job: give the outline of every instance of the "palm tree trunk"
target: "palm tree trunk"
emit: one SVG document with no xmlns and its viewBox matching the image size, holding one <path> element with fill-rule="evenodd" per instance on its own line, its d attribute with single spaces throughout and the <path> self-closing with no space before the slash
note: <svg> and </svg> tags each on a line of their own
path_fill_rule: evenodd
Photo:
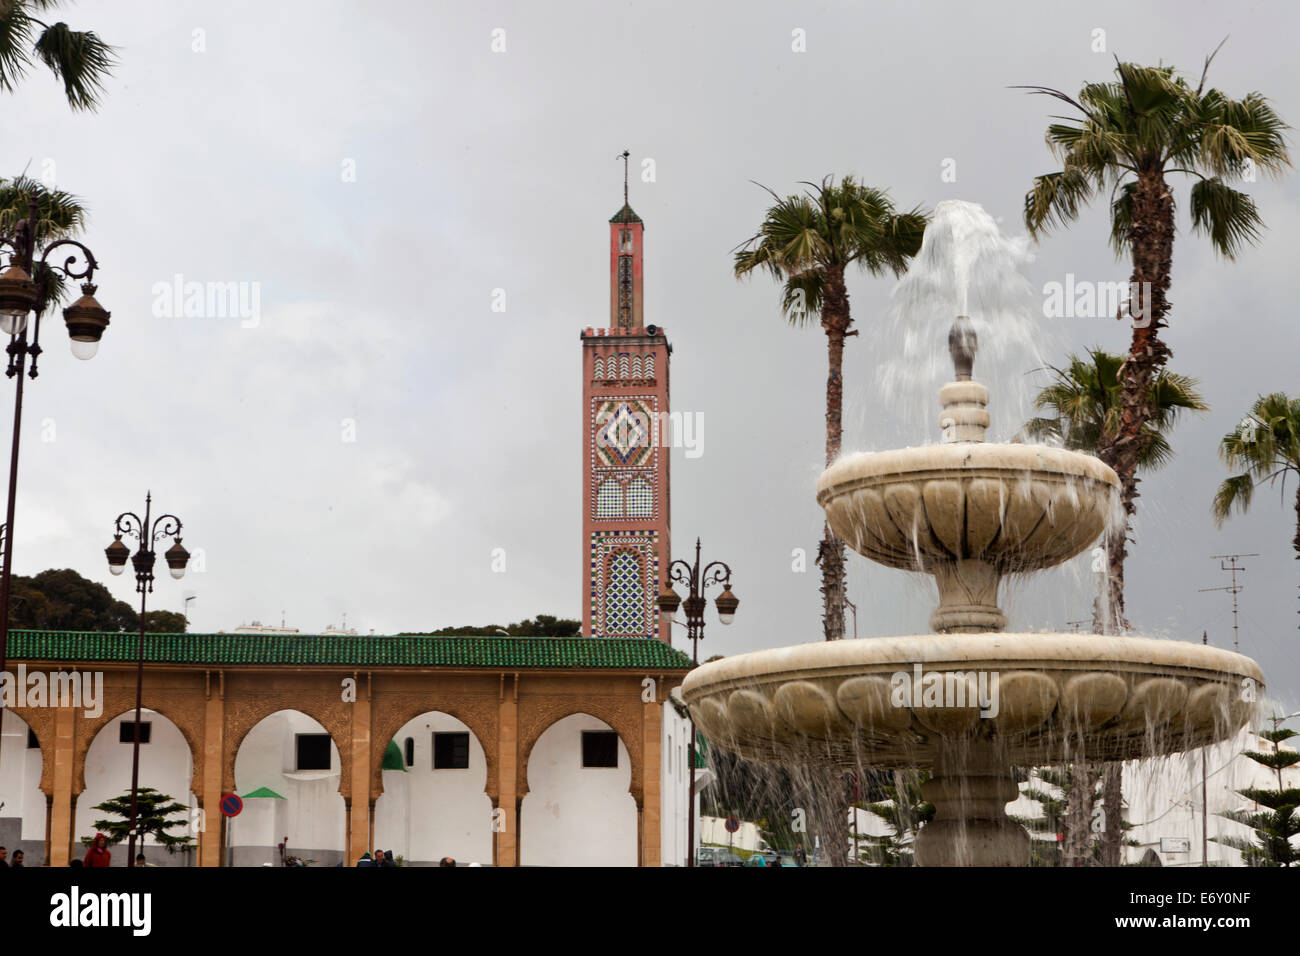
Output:
<svg viewBox="0 0 1300 956">
<path fill-rule="evenodd" d="M 1129 355 L 1121 369 L 1121 415 L 1117 434 L 1102 433 L 1098 445 L 1098 457 L 1115 470 L 1121 482 L 1121 501 L 1124 517 L 1123 528 L 1113 533 L 1108 541 L 1108 573 L 1109 625 L 1115 634 L 1125 630 L 1123 566 L 1126 558 L 1129 524 L 1136 511 L 1138 463 L 1145 448 L 1144 426 L 1156 416 L 1151 384 L 1172 353 L 1158 333 L 1166 324 L 1174 232 L 1174 202 L 1160 169 L 1140 169 L 1134 194 L 1129 239 L 1133 250 L 1129 309 L 1134 325 Z M 1102 843 L 1102 865 L 1118 866 L 1120 857 L 1122 789 L 1120 765 L 1106 767 L 1102 791 L 1107 820 Z"/>
<path fill-rule="evenodd" d="M 1098 775 L 1091 766 L 1081 763 L 1071 767 L 1071 781 L 1063 823 L 1062 865 L 1066 867 L 1083 867 L 1089 864 L 1090 824 Z"/>
<path fill-rule="evenodd" d="M 1102 840 L 1100 865 L 1106 867 L 1119 867 L 1122 863 L 1121 855 L 1123 831 L 1122 763 L 1114 762 L 1106 765 L 1103 774 L 1103 792 L 1102 797 L 1105 816 L 1105 822 Z"/>
<path fill-rule="evenodd" d="M 821 313 L 822 325 L 828 339 L 829 366 L 826 393 L 826 465 L 831 465 L 841 454 L 843 389 L 842 370 L 844 345 L 851 321 L 848 296 L 842 268 L 829 268 L 826 275 Z M 834 536 L 828 524 L 824 524 L 823 538 L 819 545 L 818 560 L 822 577 L 821 588 L 824 608 L 823 621 L 825 641 L 841 640 L 844 635 L 846 587 L 845 571 L 846 555 L 844 544 Z"/>
</svg>

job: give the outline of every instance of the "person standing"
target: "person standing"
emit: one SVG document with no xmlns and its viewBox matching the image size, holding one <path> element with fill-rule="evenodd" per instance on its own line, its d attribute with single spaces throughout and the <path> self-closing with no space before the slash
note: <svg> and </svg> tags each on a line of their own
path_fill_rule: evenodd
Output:
<svg viewBox="0 0 1300 956">
<path fill-rule="evenodd" d="M 106 836 L 102 833 L 97 833 L 83 860 L 84 867 L 101 868 L 111 867 L 111 852 L 108 848 Z"/>
<path fill-rule="evenodd" d="M 800 867 L 805 867 L 807 864 L 807 855 L 801 843 L 799 843 L 795 852 L 795 858 L 796 864 Z"/>
<path fill-rule="evenodd" d="M 0 868 L 8 868 L 9 864 L 7 858 L 7 849 L 0 845 Z"/>
<path fill-rule="evenodd" d="M 11 866 L 13 868 L 24 868 L 24 854 L 22 850 L 15 850 L 13 854 Z"/>
</svg>

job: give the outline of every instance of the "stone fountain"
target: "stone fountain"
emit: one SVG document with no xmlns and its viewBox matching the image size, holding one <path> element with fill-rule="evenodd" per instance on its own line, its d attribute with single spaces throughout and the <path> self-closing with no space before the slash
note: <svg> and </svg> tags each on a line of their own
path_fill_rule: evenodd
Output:
<svg viewBox="0 0 1300 956">
<path fill-rule="evenodd" d="M 933 574 L 940 596 L 927 635 L 813 643 L 738 655 L 699 667 L 686 678 L 682 693 L 699 728 L 715 744 L 751 760 L 855 769 L 928 768 L 933 772 L 922 791 L 937 813 L 916 838 L 915 857 L 920 866 L 1015 866 L 1029 863 L 1030 837 L 1004 810 L 1019 795 L 1011 766 L 1128 760 L 1178 752 L 1227 738 L 1245 724 L 1263 687 L 1262 673 L 1252 659 L 1204 645 L 1158 639 L 1071 633 L 1009 633 L 997 597 L 1001 578 L 1059 565 L 1095 544 L 1115 512 L 1119 482 L 1113 470 L 1091 455 L 1039 445 L 985 443 L 990 390 L 972 379 L 978 340 L 968 318 L 960 316 L 948 336 L 956 378 L 940 390 L 942 442 L 935 445 L 844 457 L 821 474 L 816 495 L 835 534 L 861 554 L 888 567 Z"/>
</svg>

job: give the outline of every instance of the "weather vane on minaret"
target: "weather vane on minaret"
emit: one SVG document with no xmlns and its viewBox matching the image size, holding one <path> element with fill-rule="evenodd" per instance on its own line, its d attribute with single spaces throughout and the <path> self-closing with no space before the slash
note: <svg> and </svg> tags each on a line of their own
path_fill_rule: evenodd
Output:
<svg viewBox="0 0 1300 956">
<path fill-rule="evenodd" d="M 628 168 L 630 153 L 626 148 L 622 153 L 615 157 L 620 158 L 624 161 L 625 170 L 624 171 L 624 192 L 625 206 L 629 205 L 628 186 Z"/>
</svg>

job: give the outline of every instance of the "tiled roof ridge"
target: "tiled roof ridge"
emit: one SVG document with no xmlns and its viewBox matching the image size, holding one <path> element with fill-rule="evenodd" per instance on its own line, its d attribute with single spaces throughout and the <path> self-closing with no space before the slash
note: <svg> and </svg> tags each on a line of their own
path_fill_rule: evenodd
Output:
<svg viewBox="0 0 1300 956">
<path fill-rule="evenodd" d="M 522 637 L 419 634 L 385 635 L 197 634 L 146 634 L 145 658 L 148 662 L 229 665 L 247 664 L 399 666 L 657 668 L 684 669 L 691 666 L 688 656 L 654 638 Z M 8 656 L 9 660 L 135 661 L 137 633 L 10 630 Z"/>
</svg>

